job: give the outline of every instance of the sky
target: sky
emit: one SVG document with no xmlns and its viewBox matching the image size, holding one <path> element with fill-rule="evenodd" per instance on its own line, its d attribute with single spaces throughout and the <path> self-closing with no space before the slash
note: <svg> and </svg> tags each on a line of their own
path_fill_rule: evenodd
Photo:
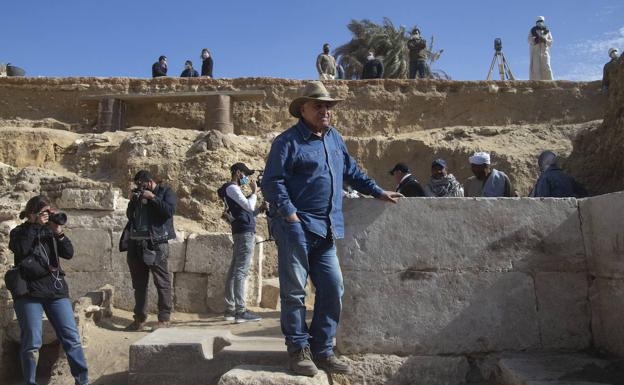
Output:
<svg viewBox="0 0 624 385">
<path fill-rule="evenodd" d="M 3 32 L 0 41 L 0 63 L 10 63 L 25 68 L 28 76 L 109 76 L 150 77 L 152 65 L 162 53 L 168 57 L 170 76 L 180 76 L 185 60 L 192 60 L 197 68 L 201 67 L 200 52 L 205 47 L 211 50 L 215 63 L 213 76 L 226 78 L 259 76 L 304 79 L 316 79 L 315 60 L 325 42 L 335 47 L 349 41 L 352 37 L 346 26 L 353 19 L 369 19 L 378 23 L 386 16 L 396 25 L 419 26 L 425 37 L 435 36 L 435 48 L 445 50 L 433 68 L 444 70 L 455 80 L 479 80 L 485 78 L 494 54 L 493 40 L 499 36 L 503 42 L 503 51 L 516 78 L 527 79 L 529 62 L 527 36 L 538 15 L 544 16 L 555 40 L 550 55 L 555 79 L 592 80 L 601 78 L 603 65 L 608 59 L 607 50 L 612 46 L 624 50 L 624 0 L 543 0 L 539 1 L 481 0 L 430 1 L 362 0 L 357 1 L 245 0 L 214 1 L 204 0 L 165 1 L 125 0 L 70 0 L 4 1 L 0 10 L 0 24 Z"/>
</svg>

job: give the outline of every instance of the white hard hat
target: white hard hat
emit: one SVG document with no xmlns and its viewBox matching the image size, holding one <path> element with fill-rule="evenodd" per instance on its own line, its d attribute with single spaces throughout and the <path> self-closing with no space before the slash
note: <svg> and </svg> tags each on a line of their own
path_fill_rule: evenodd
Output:
<svg viewBox="0 0 624 385">
<path fill-rule="evenodd" d="M 540 22 L 538 21 L 544 22 L 545 20 L 544 16 L 539 16 L 538 15 L 537 20 L 536 22 Z"/>
</svg>

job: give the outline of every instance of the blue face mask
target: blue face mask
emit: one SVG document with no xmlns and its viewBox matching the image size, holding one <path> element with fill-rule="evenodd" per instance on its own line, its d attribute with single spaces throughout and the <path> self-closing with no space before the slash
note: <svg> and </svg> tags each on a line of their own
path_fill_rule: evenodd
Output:
<svg viewBox="0 0 624 385">
<path fill-rule="evenodd" d="M 249 177 L 247 175 L 243 175 L 240 179 L 240 183 L 241 185 L 245 185 L 249 183 Z"/>
</svg>

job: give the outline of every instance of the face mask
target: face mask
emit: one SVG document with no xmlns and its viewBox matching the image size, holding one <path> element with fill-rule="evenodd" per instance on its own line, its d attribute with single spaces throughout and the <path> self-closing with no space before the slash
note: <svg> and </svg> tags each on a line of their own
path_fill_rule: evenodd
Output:
<svg viewBox="0 0 624 385">
<path fill-rule="evenodd" d="M 241 185 L 245 185 L 249 183 L 249 177 L 247 175 L 243 175 L 240 179 L 240 183 Z"/>
</svg>

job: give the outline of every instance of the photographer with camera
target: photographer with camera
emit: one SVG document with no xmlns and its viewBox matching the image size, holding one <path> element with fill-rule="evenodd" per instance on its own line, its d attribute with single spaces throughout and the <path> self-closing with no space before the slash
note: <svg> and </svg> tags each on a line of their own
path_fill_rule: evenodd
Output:
<svg viewBox="0 0 624 385">
<path fill-rule="evenodd" d="M 236 163 L 230 167 L 231 180 L 223 185 L 218 191 L 218 197 L 224 201 L 224 216 L 231 226 L 234 245 L 231 264 L 227 275 L 225 289 L 225 302 L 226 308 L 224 316 L 225 320 L 232 321 L 239 323 L 254 321 L 259 321 L 261 317 L 246 309 L 245 292 L 245 283 L 249 270 L 254 251 L 256 224 L 255 216 L 266 209 L 266 202 L 256 210 L 257 196 L 256 197 L 257 183 L 249 177 L 254 174 L 254 170 L 249 169 L 244 163 Z M 248 184 L 252 193 L 248 196 L 244 196 L 241 187 Z"/>
<path fill-rule="evenodd" d="M 71 259 L 74 253 L 72 244 L 68 237 L 64 235 L 62 226 L 67 220 L 66 214 L 55 212 L 46 197 L 40 195 L 32 198 L 27 202 L 25 210 L 20 213 L 20 219 L 27 219 L 10 232 L 9 248 L 14 254 L 14 263 L 16 267 L 8 272 L 5 279 L 14 301 L 14 308 L 20 328 L 20 356 L 25 385 L 36 385 L 36 373 L 38 358 L 38 352 L 42 345 L 42 319 L 44 311 L 53 327 L 67 357 L 72 375 L 77 385 L 88 385 L 88 371 L 79 333 L 75 322 L 72 305 L 69 299 L 69 292 L 60 263 L 60 258 Z"/>
<path fill-rule="evenodd" d="M 530 29 L 528 40 L 530 47 L 530 59 L 529 80 L 553 80 L 553 76 L 550 61 L 550 54 L 549 52 L 553 42 L 553 38 L 551 32 L 545 24 L 545 18 L 542 16 L 538 16 L 535 26 Z"/>
<path fill-rule="evenodd" d="M 158 295 L 158 328 L 169 326 L 172 303 L 171 281 L 168 266 L 169 247 L 168 241 L 176 238 L 173 222 L 173 217 L 176 207 L 176 195 L 170 188 L 156 183 L 150 173 L 144 169 L 135 174 L 134 181 L 137 187 L 133 191 L 126 212 L 129 221 L 120 242 L 120 251 L 127 251 L 127 260 L 131 276 L 135 299 L 134 320 L 125 330 L 138 331 L 143 329 L 147 318 L 147 300 L 149 276 L 151 271 Z"/>
</svg>

